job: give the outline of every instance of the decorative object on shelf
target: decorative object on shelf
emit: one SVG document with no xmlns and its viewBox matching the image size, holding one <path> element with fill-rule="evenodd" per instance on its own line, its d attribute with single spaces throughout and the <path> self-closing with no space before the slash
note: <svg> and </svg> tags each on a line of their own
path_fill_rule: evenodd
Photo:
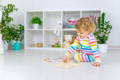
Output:
<svg viewBox="0 0 120 80">
<path fill-rule="evenodd" d="M 106 18 L 106 14 L 107 13 L 103 12 L 98 19 L 98 22 L 97 27 L 98 25 L 96 32 L 94 34 L 96 38 L 99 45 L 99 49 L 101 53 L 106 53 L 107 51 L 107 41 L 110 33 L 112 29 L 112 24 L 111 26 L 110 21 L 107 21 Z"/>
<path fill-rule="evenodd" d="M 64 24 L 64 27 L 69 28 L 75 28 L 75 23 L 76 25 L 77 20 L 73 18 L 68 19 Z"/>
<path fill-rule="evenodd" d="M 33 28 L 35 29 L 39 29 L 39 26 L 42 25 L 42 20 L 38 17 L 33 17 L 31 20 L 32 25 L 33 23 Z"/>
<path fill-rule="evenodd" d="M 60 27 L 56 27 L 56 28 L 53 33 L 58 36 L 60 36 Z"/>
<path fill-rule="evenodd" d="M 56 48 L 60 48 L 61 47 L 60 40 L 58 37 L 60 36 L 60 27 L 59 26 L 57 27 L 56 28 L 53 32 L 55 35 L 56 36 L 54 40 L 55 40 L 55 43 L 51 45 L 51 47 Z"/>
<path fill-rule="evenodd" d="M 34 44 L 36 43 L 31 44 L 30 47 L 43 47 L 43 43 L 39 42 L 38 43 Z"/>
<path fill-rule="evenodd" d="M 52 47 L 55 48 L 60 48 L 61 46 L 61 44 L 57 43 L 55 44 L 53 44 Z"/>
<path fill-rule="evenodd" d="M 51 47 L 56 48 L 60 48 L 61 46 L 59 38 L 56 37 L 55 40 L 55 44 L 52 44 Z"/>
<path fill-rule="evenodd" d="M 62 26 L 61 20 L 59 20 L 55 23 L 57 23 L 56 27 L 57 26 L 60 28 L 62 28 L 61 24 Z"/>
<path fill-rule="evenodd" d="M 62 44 L 62 48 L 68 48 L 70 46 L 73 36 L 74 35 L 64 35 L 64 43 Z"/>
<path fill-rule="evenodd" d="M 71 41 L 73 36 L 74 35 L 64 35 L 65 42 L 66 41 Z"/>
<path fill-rule="evenodd" d="M 36 44 L 33 43 L 33 44 L 28 45 L 31 47 L 36 47 Z"/>
<path fill-rule="evenodd" d="M 43 47 L 43 43 L 37 43 L 37 47 Z"/>
</svg>

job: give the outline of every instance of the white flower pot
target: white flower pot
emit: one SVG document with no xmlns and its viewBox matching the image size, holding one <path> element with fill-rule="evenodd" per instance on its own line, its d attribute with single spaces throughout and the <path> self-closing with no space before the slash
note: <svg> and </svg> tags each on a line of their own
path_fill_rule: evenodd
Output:
<svg viewBox="0 0 120 80">
<path fill-rule="evenodd" d="M 106 44 L 98 44 L 100 54 L 101 53 L 107 53 L 108 49 L 108 45 Z"/>
<path fill-rule="evenodd" d="M 39 29 L 39 24 L 33 24 L 33 29 Z"/>
</svg>

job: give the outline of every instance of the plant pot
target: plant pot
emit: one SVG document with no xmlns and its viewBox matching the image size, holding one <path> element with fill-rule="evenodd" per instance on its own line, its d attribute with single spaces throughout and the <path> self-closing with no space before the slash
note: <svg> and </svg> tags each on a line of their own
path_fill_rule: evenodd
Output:
<svg viewBox="0 0 120 80">
<path fill-rule="evenodd" d="M 33 29 L 39 29 L 39 24 L 33 24 Z"/>
<path fill-rule="evenodd" d="M 19 41 L 13 41 L 11 44 L 12 50 L 14 50 L 18 51 L 22 49 L 21 46 L 21 42 Z"/>
<path fill-rule="evenodd" d="M 106 44 L 98 44 L 100 54 L 101 53 L 107 53 L 108 49 L 108 45 Z"/>
</svg>

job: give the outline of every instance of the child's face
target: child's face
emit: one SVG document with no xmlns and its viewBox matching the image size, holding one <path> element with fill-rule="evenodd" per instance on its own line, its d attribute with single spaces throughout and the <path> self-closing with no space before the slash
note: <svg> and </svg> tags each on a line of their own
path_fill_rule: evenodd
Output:
<svg viewBox="0 0 120 80">
<path fill-rule="evenodd" d="M 81 38 L 85 38 L 89 33 L 83 29 L 81 29 L 77 30 L 78 37 L 79 35 Z"/>
</svg>

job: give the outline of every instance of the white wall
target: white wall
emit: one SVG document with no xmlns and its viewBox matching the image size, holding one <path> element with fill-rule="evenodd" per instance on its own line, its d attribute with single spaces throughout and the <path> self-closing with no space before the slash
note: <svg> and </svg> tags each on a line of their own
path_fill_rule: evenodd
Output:
<svg viewBox="0 0 120 80">
<path fill-rule="evenodd" d="M 118 0 L 15 0 L 11 3 L 14 3 L 19 10 L 18 12 L 14 14 L 15 20 L 14 24 L 15 23 L 20 23 L 24 24 L 24 12 L 28 10 L 98 10 L 96 9 L 104 11 L 107 13 L 108 13 L 109 17 L 108 17 L 111 22 L 113 26 L 113 29 L 109 39 L 109 45 L 118 46 L 120 46 L 120 35 L 119 37 L 120 31 L 120 12 L 119 7 L 120 9 L 120 3 L 119 5 L 120 1 Z M 9 2 L 10 1 L 5 0 L 3 1 L 1 1 L 0 4 L 5 4 Z"/>
</svg>

